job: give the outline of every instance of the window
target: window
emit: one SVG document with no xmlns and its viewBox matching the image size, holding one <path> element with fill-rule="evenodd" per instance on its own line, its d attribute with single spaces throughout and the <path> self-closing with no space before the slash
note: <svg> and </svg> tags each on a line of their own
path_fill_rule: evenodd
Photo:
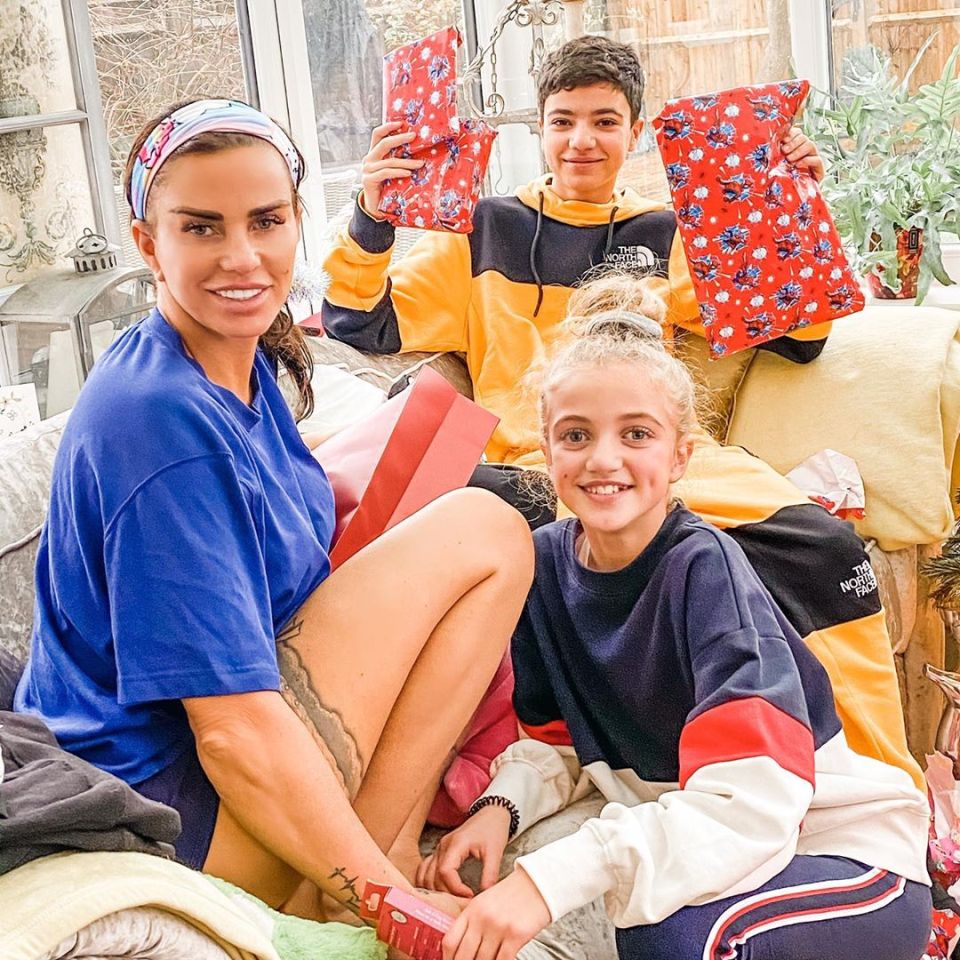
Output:
<svg viewBox="0 0 960 960">
<path fill-rule="evenodd" d="M 0 24 L 0 285 L 24 283 L 62 260 L 85 226 L 117 238 L 115 220 L 99 201 L 108 184 L 102 176 L 102 125 L 98 99 L 90 87 L 92 64 L 78 52 L 86 23 L 84 6 L 58 0 L 8 0 Z"/>
<path fill-rule="evenodd" d="M 863 50 L 871 45 L 890 58 L 893 74 L 902 77 L 922 46 L 932 36 L 932 42 L 911 80 L 912 89 L 938 78 L 951 51 L 960 40 L 960 0 L 826 0 L 831 4 L 833 80 L 835 88 L 840 86 L 845 71 L 853 59 L 863 55 Z"/>
</svg>

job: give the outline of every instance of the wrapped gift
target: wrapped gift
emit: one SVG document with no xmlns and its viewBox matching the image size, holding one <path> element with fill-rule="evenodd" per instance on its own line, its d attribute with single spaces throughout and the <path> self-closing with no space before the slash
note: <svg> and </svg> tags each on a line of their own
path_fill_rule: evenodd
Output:
<svg viewBox="0 0 960 960">
<path fill-rule="evenodd" d="M 461 42 L 459 32 L 453 27 L 447 27 L 430 36 L 397 49 L 384 57 L 384 121 L 401 121 L 418 135 L 411 145 L 412 150 L 455 136 L 460 129 L 456 111 L 456 54 Z"/>
<path fill-rule="evenodd" d="M 813 501 L 821 505 L 830 513 L 844 520 L 865 519 L 865 493 L 862 478 L 855 460 L 832 449 L 826 448 L 808 458 L 788 473 L 786 477 Z"/>
<path fill-rule="evenodd" d="M 496 132 L 483 120 L 463 119 L 457 136 L 407 154 L 425 161 L 423 168 L 413 171 L 410 178 L 385 181 L 378 210 L 395 226 L 469 233 L 472 229 L 472 215 L 478 201 Z"/>
<path fill-rule="evenodd" d="M 775 339 L 800 328 L 844 316 L 862 309 L 865 300 L 843 253 L 841 242 L 828 208 L 813 177 L 786 161 L 779 144 L 806 96 L 810 85 L 803 80 L 733 89 L 714 94 L 668 101 L 654 122 L 711 357 L 716 358 Z"/>
</svg>

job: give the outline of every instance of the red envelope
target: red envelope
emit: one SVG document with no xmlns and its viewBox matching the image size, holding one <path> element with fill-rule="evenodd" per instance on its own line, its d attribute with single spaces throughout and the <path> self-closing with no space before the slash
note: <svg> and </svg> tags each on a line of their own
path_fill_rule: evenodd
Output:
<svg viewBox="0 0 960 960">
<path fill-rule="evenodd" d="M 432 35 L 395 50 L 384 57 L 384 121 L 402 121 L 408 128 L 417 131 L 417 138 L 409 147 L 415 151 L 424 146 L 455 135 L 459 132 L 459 124 L 456 114 L 456 54 L 461 42 L 459 32 L 453 27 L 447 27 Z"/>
<path fill-rule="evenodd" d="M 388 221 L 398 226 L 468 233 L 473 230 L 472 217 L 480 194 L 496 131 L 483 120 L 463 119 L 460 123 L 460 132 L 457 137 L 441 141 L 406 155 L 425 160 L 425 165 L 408 178 L 385 181 L 378 209 Z"/>
<path fill-rule="evenodd" d="M 863 309 L 864 297 L 846 259 L 832 217 L 813 177 L 788 163 L 779 147 L 782 134 L 790 126 L 810 87 L 804 80 L 731 89 L 714 94 L 668 101 L 653 123 L 666 170 L 681 235 L 712 359 L 772 340 L 797 329 L 848 315 Z"/>
<path fill-rule="evenodd" d="M 332 485 L 336 501 L 337 521 L 330 558 L 333 569 L 387 530 L 443 494 L 465 486 L 499 420 L 457 392 L 439 373 L 423 366 L 411 387 L 384 403 L 374 413 L 322 443 L 315 452 Z"/>
</svg>

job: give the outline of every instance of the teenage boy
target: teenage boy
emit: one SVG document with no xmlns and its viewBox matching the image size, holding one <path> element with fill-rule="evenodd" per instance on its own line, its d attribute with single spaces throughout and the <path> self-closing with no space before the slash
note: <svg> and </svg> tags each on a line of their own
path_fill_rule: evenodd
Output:
<svg viewBox="0 0 960 960">
<path fill-rule="evenodd" d="M 487 451 L 489 461 L 542 466 L 536 409 L 520 381 L 558 335 L 570 291 L 590 270 L 606 263 L 642 269 L 660 276 L 670 324 L 703 333 L 673 210 L 616 185 L 618 174 L 642 129 L 643 70 L 631 47 L 598 36 L 571 40 L 546 59 L 539 78 L 538 101 L 543 150 L 550 173 L 517 190 L 514 197 L 482 197 L 477 206 L 471 235 L 427 232 L 397 264 L 389 267 L 395 229 L 376 215 L 384 180 L 408 177 L 420 161 L 396 158 L 389 152 L 414 138 L 394 123 L 376 128 L 363 166 L 361 195 L 349 226 L 340 234 L 324 265 L 331 279 L 322 310 L 327 334 L 370 352 L 457 351 L 465 353 L 476 400 L 501 418 Z M 907 750 L 892 654 L 877 590 L 844 593 L 841 586 L 866 560 L 862 543 L 850 527 L 828 516 L 767 465 L 739 448 L 720 447 L 703 433 L 691 459 L 682 493 L 689 508 L 734 535 L 777 602 L 829 671 L 847 737 L 854 749 L 907 769 L 921 787 L 922 775 Z M 804 364 L 819 355 L 830 327 L 825 323 L 762 345 L 790 360 Z M 782 145 L 786 159 L 820 178 L 824 168 L 813 144 L 797 129 L 786 131 Z"/>
</svg>

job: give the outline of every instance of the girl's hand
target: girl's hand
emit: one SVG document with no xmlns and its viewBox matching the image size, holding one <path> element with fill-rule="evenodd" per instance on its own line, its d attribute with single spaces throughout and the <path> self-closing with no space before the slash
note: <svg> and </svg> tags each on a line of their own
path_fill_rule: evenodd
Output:
<svg viewBox="0 0 960 960">
<path fill-rule="evenodd" d="M 433 854 L 423 860 L 417 872 L 416 885 L 465 897 L 473 897 L 473 891 L 460 879 L 459 868 L 472 856 L 482 862 L 481 889 L 486 891 L 496 883 L 503 854 L 509 836 L 510 814 L 504 807 L 492 805 L 481 809 L 460 827 L 444 836 L 439 842 Z"/>
<path fill-rule="evenodd" d="M 799 169 L 811 174 L 818 183 L 822 181 L 825 175 L 825 165 L 814 142 L 797 127 L 791 127 L 784 134 L 781 140 L 781 148 L 787 160 Z"/>
<path fill-rule="evenodd" d="M 465 908 L 443 940 L 443 960 L 514 960 L 516 953 L 551 922 L 550 912 L 538 889 L 522 868 L 517 868 L 509 877 L 479 895 Z"/>
<path fill-rule="evenodd" d="M 362 161 L 361 171 L 362 199 L 364 211 L 373 219 L 381 219 L 377 212 L 381 196 L 383 182 L 389 179 L 410 177 L 412 171 L 420 169 L 425 161 L 388 156 L 389 151 L 402 145 L 410 143 L 416 136 L 415 131 L 397 132 L 403 124 L 395 121 L 383 124 L 375 129 L 372 134 L 370 150 Z"/>
</svg>

